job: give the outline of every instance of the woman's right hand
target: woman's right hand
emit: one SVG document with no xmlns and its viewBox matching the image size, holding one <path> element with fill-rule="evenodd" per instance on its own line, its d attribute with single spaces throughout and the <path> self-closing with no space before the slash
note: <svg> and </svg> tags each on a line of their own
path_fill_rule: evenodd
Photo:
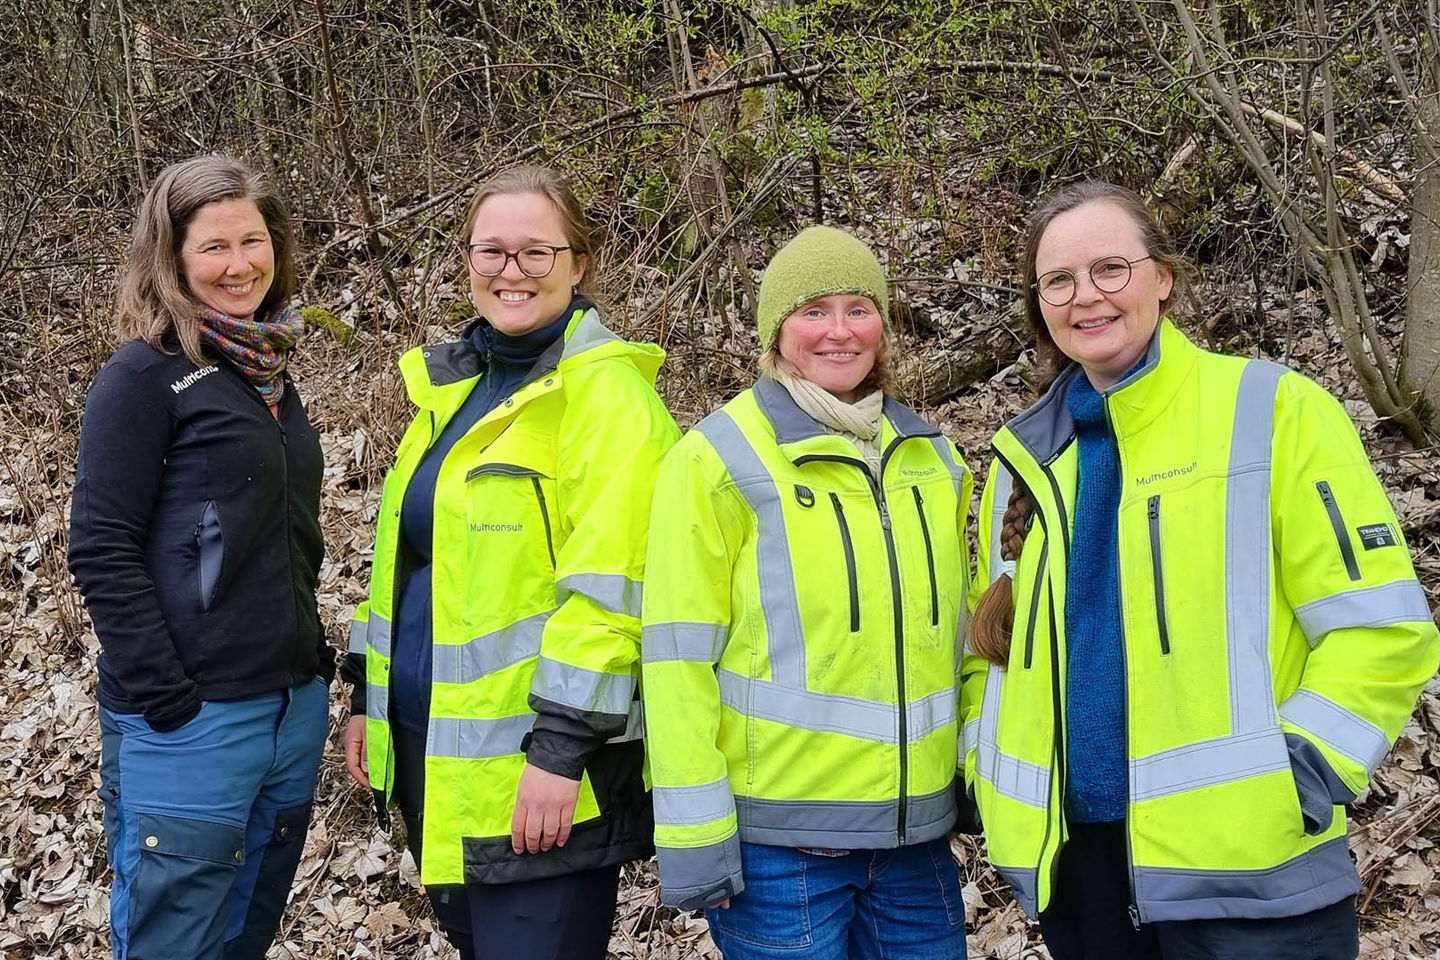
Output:
<svg viewBox="0 0 1440 960">
<path fill-rule="evenodd" d="M 353 779 L 362 786 L 369 789 L 371 785 L 368 775 L 368 759 L 366 749 L 366 717 L 363 713 L 351 716 L 342 734 L 342 742 L 345 758 L 346 770 Z"/>
</svg>

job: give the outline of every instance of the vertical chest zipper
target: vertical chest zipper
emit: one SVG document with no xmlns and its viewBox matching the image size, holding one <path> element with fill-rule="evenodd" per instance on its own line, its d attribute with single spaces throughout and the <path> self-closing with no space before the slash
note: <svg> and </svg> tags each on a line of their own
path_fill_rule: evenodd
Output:
<svg viewBox="0 0 1440 960">
<path fill-rule="evenodd" d="M 829 495 L 833 506 L 839 530 L 846 565 L 850 604 L 850 632 L 860 631 L 860 612 L 856 560 L 853 542 L 842 504 L 837 494 L 832 491 Z"/>
<path fill-rule="evenodd" d="M 1023 667 L 1027 670 L 1031 669 L 1033 662 L 1034 639 L 1041 592 L 1045 587 L 1045 579 L 1047 572 L 1049 541 L 1047 537 L 1042 543 L 1031 595 L 1025 641 Z"/>
<path fill-rule="evenodd" d="M 556 558 L 553 540 L 553 534 L 546 501 L 541 484 L 539 475 L 530 476 L 543 524 L 552 570 L 556 567 Z"/>
<path fill-rule="evenodd" d="M 931 613 L 931 626 L 937 626 L 939 622 L 938 615 L 938 586 L 933 547 L 931 536 L 923 507 L 923 499 L 919 486 L 914 484 L 912 491 L 924 542 L 926 552 L 930 589 Z"/>
<path fill-rule="evenodd" d="M 1168 634 L 1164 587 L 1164 580 L 1161 547 L 1160 513 L 1160 496 L 1156 495 L 1148 499 L 1148 528 L 1158 635 L 1162 654 L 1169 655 L 1171 648 Z"/>
<path fill-rule="evenodd" d="M 1326 480 L 1316 481 L 1316 488 L 1328 515 L 1350 581 L 1359 581 L 1361 577 L 1355 553 L 1347 532 L 1345 522 L 1331 488 Z"/>
</svg>

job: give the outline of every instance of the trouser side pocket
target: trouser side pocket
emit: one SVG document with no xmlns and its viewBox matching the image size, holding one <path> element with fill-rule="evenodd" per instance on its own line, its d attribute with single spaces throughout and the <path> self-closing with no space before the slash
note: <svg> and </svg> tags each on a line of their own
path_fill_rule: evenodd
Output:
<svg viewBox="0 0 1440 960">
<path fill-rule="evenodd" d="M 147 960 L 218 960 L 222 956 L 225 909 L 236 871 L 244 861 L 244 829 L 238 826 L 155 814 L 139 814 L 134 842 L 139 846 L 139 864 L 128 894 L 128 944 L 130 956 Z"/>
</svg>

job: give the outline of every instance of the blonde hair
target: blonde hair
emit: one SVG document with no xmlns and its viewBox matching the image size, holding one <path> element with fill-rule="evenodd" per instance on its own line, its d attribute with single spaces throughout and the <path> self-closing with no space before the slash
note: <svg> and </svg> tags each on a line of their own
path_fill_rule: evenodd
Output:
<svg viewBox="0 0 1440 960">
<path fill-rule="evenodd" d="M 204 363 L 200 332 L 201 311 L 184 278 L 180 249 L 191 221 L 203 206 L 227 200 L 247 200 L 255 204 L 266 224 L 274 253 L 274 272 L 271 285 L 255 314 L 261 321 L 292 297 L 297 283 L 292 225 L 285 205 L 260 174 L 243 162 L 223 155 L 205 155 L 167 166 L 151 185 L 142 201 L 117 299 L 116 328 L 123 340 L 141 339 L 160 350 L 168 350 L 172 335 L 187 358 L 198 365 Z"/>
<path fill-rule="evenodd" d="M 570 183 L 562 174 L 552 168 L 536 165 L 523 165 L 506 169 L 488 178 L 479 185 L 469 204 L 461 229 L 461 244 L 469 244 L 480 209 L 486 200 L 498 195 L 532 194 L 543 197 L 553 204 L 559 215 L 566 240 L 573 258 L 579 263 L 584 257 L 584 273 L 576 288 L 587 294 L 592 290 L 594 277 L 598 274 L 598 265 L 590 225 Z"/>
</svg>

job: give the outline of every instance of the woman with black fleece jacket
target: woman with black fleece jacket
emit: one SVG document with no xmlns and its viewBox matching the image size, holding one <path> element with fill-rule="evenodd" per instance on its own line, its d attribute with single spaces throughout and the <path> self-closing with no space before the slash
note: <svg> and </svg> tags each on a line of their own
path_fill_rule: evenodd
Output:
<svg viewBox="0 0 1440 960">
<path fill-rule="evenodd" d="M 114 958 L 261 958 L 271 944 L 302 851 L 328 719 L 328 687 L 335 670 L 317 615 L 315 591 L 323 547 L 317 512 L 323 464 L 319 441 L 284 367 L 302 324 L 286 303 L 295 286 L 292 231 L 285 208 L 254 171 L 228 158 L 208 155 L 170 166 L 154 181 L 142 205 L 118 305 L 118 330 L 127 340 L 99 372 L 87 396 L 71 518 L 70 564 L 100 639 L 98 694 L 102 731 L 101 787 L 110 866 L 112 938 Z"/>
</svg>

